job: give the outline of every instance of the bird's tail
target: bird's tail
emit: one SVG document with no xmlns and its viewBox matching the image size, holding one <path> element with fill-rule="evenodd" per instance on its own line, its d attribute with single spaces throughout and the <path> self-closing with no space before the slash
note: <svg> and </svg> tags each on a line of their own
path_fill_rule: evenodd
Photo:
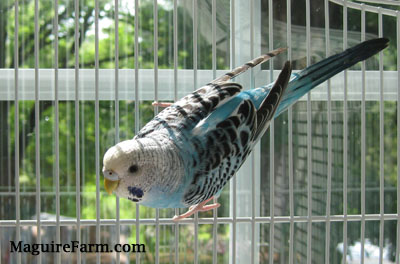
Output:
<svg viewBox="0 0 400 264">
<path fill-rule="evenodd" d="M 254 67 L 265 62 L 279 54 L 287 50 L 287 48 L 279 48 L 258 57 L 248 62 L 243 65 L 238 67 L 227 73 L 212 81 L 211 83 L 225 83 L 243 73 L 249 69 Z"/>
<path fill-rule="evenodd" d="M 291 80 L 279 106 L 275 114 L 276 117 L 309 91 L 315 87 L 338 73 L 350 67 L 359 62 L 367 59 L 387 47 L 389 39 L 384 38 L 379 38 L 365 41 L 338 54 L 332 56 L 306 68 L 295 75 L 295 77 Z"/>
</svg>

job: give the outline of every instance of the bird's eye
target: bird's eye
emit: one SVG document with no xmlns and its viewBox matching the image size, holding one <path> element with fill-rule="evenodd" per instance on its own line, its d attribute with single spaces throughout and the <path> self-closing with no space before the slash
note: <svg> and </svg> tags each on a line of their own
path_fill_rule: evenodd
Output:
<svg viewBox="0 0 400 264">
<path fill-rule="evenodd" d="M 132 173 L 134 173 L 138 171 L 138 166 L 136 165 L 131 165 L 129 168 L 129 172 Z"/>
</svg>

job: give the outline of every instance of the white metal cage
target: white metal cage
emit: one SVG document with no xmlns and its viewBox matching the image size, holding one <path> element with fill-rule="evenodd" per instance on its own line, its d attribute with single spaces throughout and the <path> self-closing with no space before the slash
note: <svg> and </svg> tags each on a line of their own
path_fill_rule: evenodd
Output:
<svg viewBox="0 0 400 264">
<path fill-rule="evenodd" d="M 385 7 L 342 0 L 301 1 L 281 0 L 217 0 L 200 1 L 170 0 L 113 0 L 33 0 L 29 1 L 7 0 L 0 4 L 1 11 L 15 22 L 11 25 L 0 19 L 0 41 L 6 45 L 0 53 L 0 60 L 5 60 L 0 70 L 1 134 L 0 195 L 2 200 L 0 226 L 0 263 L 156 263 L 246 263 L 372 263 L 399 263 L 400 243 L 399 164 L 400 112 L 397 103 L 400 98 L 400 60 L 397 53 L 400 43 L 400 16 L 396 8 L 399 2 L 387 0 L 381 3 L 390 5 Z M 176 224 L 170 218 L 181 210 L 147 209 L 105 194 L 102 190 L 100 169 L 103 152 L 106 148 L 136 133 L 147 120 L 145 116 L 158 114 L 159 108 L 151 108 L 149 102 L 156 100 L 175 100 L 233 67 L 237 66 L 258 55 L 278 47 L 287 46 L 288 52 L 236 79 L 245 87 L 252 88 L 274 80 L 284 60 L 293 60 L 296 71 L 364 40 L 388 35 L 391 41 L 389 49 L 333 78 L 314 90 L 274 122 L 258 146 L 219 198 L 226 203 L 209 214 L 200 214 Z M 37 255 L 10 252 L 10 240 L 34 243 L 66 243 L 75 240 L 85 243 L 144 243 L 148 253 L 44 253 Z M 43 68 L 49 55 L 53 59 L 51 68 Z M 144 26 L 149 15 L 153 22 L 145 31 Z M 101 57 L 102 46 L 106 51 L 108 60 Z M 87 7 L 92 5 L 94 14 L 89 13 Z M 46 150 L 52 154 L 43 159 Z"/>
</svg>

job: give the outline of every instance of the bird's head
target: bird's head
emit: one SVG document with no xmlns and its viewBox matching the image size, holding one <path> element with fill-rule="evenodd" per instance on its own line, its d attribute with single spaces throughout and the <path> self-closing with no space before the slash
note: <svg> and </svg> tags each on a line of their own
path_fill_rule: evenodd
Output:
<svg viewBox="0 0 400 264">
<path fill-rule="evenodd" d="M 148 193 L 155 187 L 162 187 L 170 182 L 168 179 L 175 173 L 170 171 L 174 166 L 168 166 L 168 164 L 174 164 L 177 162 L 170 159 L 174 156 L 168 155 L 168 149 L 166 145 L 152 139 L 144 138 L 123 141 L 108 149 L 103 158 L 103 170 L 105 190 L 110 194 L 113 192 L 120 197 L 124 197 L 134 202 L 143 202 L 154 199 Z"/>
</svg>

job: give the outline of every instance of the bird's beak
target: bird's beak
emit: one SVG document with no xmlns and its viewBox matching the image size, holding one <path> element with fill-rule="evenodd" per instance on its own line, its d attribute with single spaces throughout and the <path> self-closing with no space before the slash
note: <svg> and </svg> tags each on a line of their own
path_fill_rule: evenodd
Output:
<svg viewBox="0 0 400 264">
<path fill-rule="evenodd" d="M 118 187 L 120 180 L 113 181 L 106 178 L 104 178 L 104 182 L 105 190 L 106 190 L 108 194 L 112 194 L 113 191 Z"/>
</svg>

